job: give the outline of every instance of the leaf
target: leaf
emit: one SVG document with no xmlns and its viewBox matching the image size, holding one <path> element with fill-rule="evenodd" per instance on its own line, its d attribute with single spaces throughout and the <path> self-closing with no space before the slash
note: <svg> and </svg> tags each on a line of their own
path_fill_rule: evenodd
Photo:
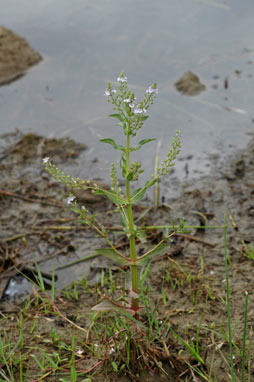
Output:
<svg viewBox="0 0 254 382">
<path fill-rule="evenodd" d="M 132 172 L 130 172 L 127 177 L 127 180 L 132 181 L 134 177 L 134 173 Z"/>
<path fill-rule="evenodd" d="M 159 255 L 167 251 L 168 249 L 168 244 L 164 243 L 159 244 L 161 245 L 156 246 L 139 258 L 138 259 L 136 263 L 139 266 L 143 266 L 147 264 L 150 260 Z"/>
<path fill-rule="evenodd" d="M 91 310 L 96 311 L 104 311 L 117 310 L 121 309 L 120 310 L 122 309 L 112 303 L 111 301 L 107 300 L 103 300 L 102 302 L 92 307 Z"/>
<path fill-rule="evenodd" d="M 129 265 L 130 263 L 130 262 L 123 254 L 122 256 L 111 248 L 101 248 L 95 250 L 96 255 L 102 255 L 108 258 L 121 265 Z"/>
<path fill-rule="evenodd" d="M 194 347 L 190 345 L 181 337 L 175 332 L 173 328 L 169 326 L 169 328 L 175 336 L 188 350 L 192 355 L 192 356 L 196 358 L 196 360 L 202 364 L 205 364 L 204 360 L 203 360 L 199 354 L 195 349 Z"/>
<path fill-rule="evenodd" d="M 94 195 L 103 195 L 107 196 L 109 200 L 111 200 L 114 204 L 119 205 L 125 205 L 127 203 L 125 199 L 113 191 L 99 189 L 95 193 L 94 191 Z"/>
<path fill-rule="evenodd" d="M 133 317 L 137 312 L 138 311 L 131 309 L 132 308 L 128 305 L 123 305 L 111 299 L 106 296 L 102 296 L 105 298 L 102 302 L 91 308 L 91 310 L 98 311 L 100 312 L 113 310 L 121 312 L 121 314 L 127 317 L 132 321 L 133 321 L 145 329 L 147 328 L 138 320 L 137 320 Z M 138 310 L 140 311 L 144 308 L 143 306 L 139 306 Z"/>
<path fill-rule="evenodd" d="M 140 229 L 136 231 L 136 237 L 142 242 L 140 243 L 145 243 L 147 241 L 146 232 L 145 230 Z"/>
<path fill-rule="evenodd" d="M 131 199 L 131 202 L 134 204 L 143 198 L 146 192 L 146 188 L 144 186 L 143 188 L 139 188 L 135 190 Z"/>
<path fill-rule="evenodd" d="M 119 114 L 112 114 L 108 116 L 118 119 L 120 122 L 125 122 L 125 121 L 124 117 Z"/>
<path fill-rule="evenodd" d="M 126 149 L 123 146 L 119 145 L 118 146 L 114 140 L 110 138 L 105 138 L 107 139 L 102 139 L 100 140 L 101 142 L 111 144 L 114 148 L 114 149 L 118 150 L 122 150 L 122 151 Z"/>
<path fill-rule="evenodd" d="M 130 306 L 123 305 L 113 300 L 108 298 L 109 297 L 104 296 L 105 299 L 103 301 L 91 308 L 91 310 L 98 311 L 102 311 L 100 312 L 106 311 L 116 310 L 115 311 L 127 312 L 132 315 L 136 314 L 135 313 L 130 307 Z"/>
<path fill-rule="evenodd" d="M 136 189 L 133 194 L 131 200 L 131 201 L 133 204 L 136 203 L 143 198 L 148 188 L 154 185 L 158 180 L 159 179 L 155 178 L 147 182 L 143 188 Z"/>
<path fill-rule="evenodd" d="M 122 209 L 124 210 L 120 210 L 120 222 L 123 228 L 128 228 L 128 220 L 126 212 L 126 210 Z"/>
<path fill-rule="evenodd" d="M 72 207 L 71 210 L 76 213 L 80 214 L 81 211 L 79 211 L 81 210 L 76 207 Z"/>
<path fill-rule="evenodd" d="M 130 151 L 136 151 L 138 150 L 145 144 L 155 140 L 155 138 L 151 138 L 153 139 L 144 139 L 138 142 L 137 146 L 135 147 L 130 148 Z"/>
<path fill-rule="evenodd" d="M 123 154 L 120 160 L 120 166 L 122 169 L 122 176 L 125 177 L 126 175 L 126 161 L 125 154 Z"/>
</svg>

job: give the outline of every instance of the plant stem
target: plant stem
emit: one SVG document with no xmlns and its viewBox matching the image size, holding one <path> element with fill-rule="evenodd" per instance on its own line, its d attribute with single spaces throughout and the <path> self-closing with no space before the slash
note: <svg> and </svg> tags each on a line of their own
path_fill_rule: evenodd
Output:
<svg viewBox="0 0 254 382">
<path fill-rule="evenodd" d="M 244 382 L 245 366 L 245 349 L 246 343 L 247 327 L 247 323 L 248 305 L 248 293 L 246 290 L 245 295 L 245 299 L 244 316 L 244 323 L 243 338 L 242 353 L 242 357 L 241 374 L 241 378 L 242 382 Z"/>
<path fill-rule="evenodd" d="M 131 135 L 127 134 L 126 149 L 126 199 L 128 203 L 127 211 L 128 213 L 128 220 L 130 235 L 129 241 L 130 245 L 130 256 L 132 261 L 136 261 L 137 259 L 136 247 L 135 240 L 134 223 L 133 218 L 133 213 L 131 201 L 130 188 L 130 182 L 127 178 L 128 174 L 129 174 L 130 162 L 129 158 L 130 148 L 130 136 Z M 132 289 L 134 292 L 138 292 L 138 269 L 137 265 L 131 265 L 131 273 L 132 285 Z M 138 298 L 132 298 L 132 308 L 136 310 L 138 307 Z"/>
</svg>

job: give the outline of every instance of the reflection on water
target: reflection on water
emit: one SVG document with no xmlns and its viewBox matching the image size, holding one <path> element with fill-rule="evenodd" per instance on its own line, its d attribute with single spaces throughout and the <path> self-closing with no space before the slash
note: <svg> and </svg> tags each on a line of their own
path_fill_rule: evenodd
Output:
<svg viewBox="0 0 254 382">
<path fill-rule="evenodd" d="M 160 92 L 141 137 L 155 137 L 162 141 L 160 155 L 164 157 L 167 150 L 167 143 L 177 129 L 182 131 L 184 146 L 181 158 L 193 158 L 188 160 L 190 175 L 195 175 L 195 171 L 207 171 L 207 153 L 229 152 L 230 147 L 243 147 L 248 139 L 246 133 L 252 129 L 252 94 L 254 69 L 254 27 L 253 18 L 254 4 L 252 0 L 246 0 L 243 8 L 239 0 L 171 0 L 141 0 L 137 1 L 101 0 L 96 1 L 84 0 L 33 0 L 18 0 L 7 3 L 1 0 L 1 23 L 26 38 L 34 49 L 43 55 L 44 61 L 30 70 L 24 78 L 0 89 L 1 134 L 18 128 L 25 132 L 31 131 L 48 136 L 62 137 L 68 135 L 89 145 L 90 149 L 84 155 L 88 168 L 79 167 L 80 175 L 89 177 L 95 175 L 104 177 L 115 154 L 109 146 L 98 143 L 98 139 L 114 136 L 117 141 L 122 139 L 119 129 L 107 116 L 111 111 L 103 94 L 108 80 L 113 81 L 123 69 L 128 76 L 129 84 L 139 97 L 152 82 L 157 81 Z M 206 86 L 206 91 L 194 97 L 183 96 L 176 91 L 174 84 L 186 70 L 192 70 Z M 146 168 L 153 167 L 152 144 L 145 146 L 142 154 L 146 159 Z M 187 161 L 178 161 L 178 174 L 182 173 Z M 224 87 L 227 78 L 228 88 Z"/>
</svg>

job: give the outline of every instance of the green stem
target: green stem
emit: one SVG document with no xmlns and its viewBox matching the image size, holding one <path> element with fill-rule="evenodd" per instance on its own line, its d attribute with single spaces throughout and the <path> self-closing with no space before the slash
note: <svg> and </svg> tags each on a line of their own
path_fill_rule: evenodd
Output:
<svg viewBox="0 0 254 382">
<path fill-rule="evenodd" d="M 246 344 L 247 328 L 247 324 L 248 306 L 248 293 L 246 290 L 245 295 L 245 300 L 244 317 L 244 323 L 243 338 L 242 353 L 242 357 L 241 374 L 241 381 L 244 382 L 245 378 L 244 376 L 245 374 L 245 350 Z"/>
<path fill-rule="evenodd" d="M 137 257 L 135 239 L 134 225 L 132 205 L 131 203 L 130 186 L 130 182 L 127 178 L 128 174 L 129 174 L 130 162 L 129 156 L 130 150 L 130 136 L 131 135 L 127 134 L 126 151 L 126 199 L 128 203 L 127 211 L 128 215 L 129 230 L 131 234 L 129 239 L 130 247 L 130 256 L 132 261 L 136 261 Z M 131 273 L 132 285 L 132 289 L 134 292 L 138 292 L 138 269 L 137 265 L 131 265 Z M 133 298 L 132 301 L 132 308 L 136 310 L 138 307 L 138 298 Z"/>
</svg>

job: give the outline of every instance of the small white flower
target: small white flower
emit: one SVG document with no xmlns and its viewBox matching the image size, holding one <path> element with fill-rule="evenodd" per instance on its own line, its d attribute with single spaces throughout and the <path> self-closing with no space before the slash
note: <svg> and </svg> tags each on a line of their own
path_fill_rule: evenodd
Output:
<svg viewBox="0 0 254 382">
<path fill-rule="evenodd" d="M 70 204 L 76 199 L 75 196 L 69 196 L 67 199 L 67 203 Z"/>
<path fill-rule="evenodd" d="M 134 110 L 134 114 L 142 114 L 143 113 L 143 109 L 138 108 Z"/>
<path fill-rule="evenodd" d="M 130 103 L 129 106 L 130 108 L 134 108 L 135 106 L 135 104 L 134 103 Z"/>
<path fill-rule="evenodd" d="M 48 157 L 43 158 L 42 160 L 44 164 L 48 163 L 50 158 Z"/>
<path fill-rule="evenodd" d="M 138 108 L 134 110 L 134 114 L 143 114 L 147 112 L 148 111 L 144 108 L 145 109 Z"/>
<path fill-rule="evenodd" d="M 116 90 L 114 89 L 106 89 L 104 94 L 105 96 L 109 96 L 116 93 Z"/>
<path fill-rule="evenodd" d="M 124 99 L 123 102 L 126 103 L 130 103 L 132 101 L 128 98 L 126 99 Z"/>
<path fill-rule="evenodd" d="M 156 88 L 151 87 L 153 86 L 149 86 L 149 87 L 146 91 L 147 94 L 154 94 L 152 93 L 158 94 L 158 89 Z"/>
<path fill-rule="evenodd" d="M 125 83 L 127 82 L 127 77 L 121 76 L 123 77 L 118 77 L 117 80 L 118 82 Z"/>
<path fill-rule="evenodd" d="M 111 347 L 109 351 L 109 353 L 110 355 L 115 353 L 115 351 L 114 347 Z"/>
</svg>

